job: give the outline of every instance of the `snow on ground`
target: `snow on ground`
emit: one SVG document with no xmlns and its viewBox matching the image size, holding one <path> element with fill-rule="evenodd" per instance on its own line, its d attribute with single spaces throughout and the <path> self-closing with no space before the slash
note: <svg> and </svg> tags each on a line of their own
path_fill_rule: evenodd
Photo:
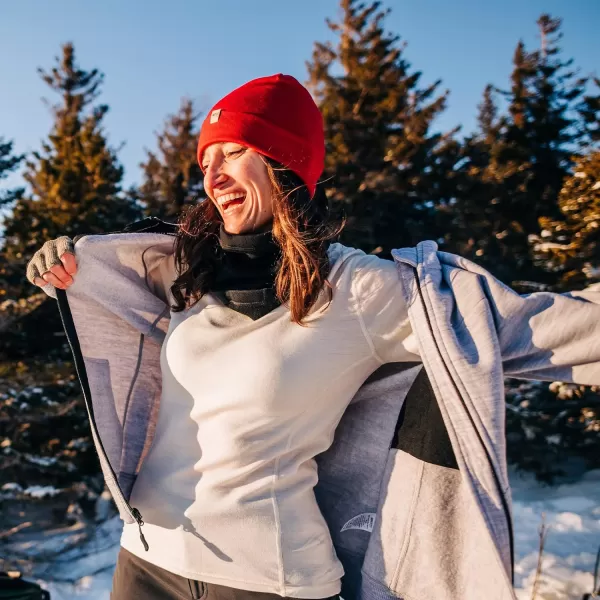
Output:
<svg viewBox="0 0 600 600">
<path fill-rule="evenodd" d="M 516 560 L 515 569 L 515 583 L 519 600 L 529 600 L 538 560 L 539 532 L 543 513 L 548 527 L 542 565 L 541 581 L 538 589 L 537 600 L 581 600 L 584 593 L 592 592 L 594 564 L 600 543 L 600 469 L 586 473 L 576 484 L 566 484 L 555 487 L 547 487 L 537 484 L 530 476 L 520 477 L 515 475 L 511 479 L 513 491 L 513 512 L 515 527 Z"/>
<path fill-rule="evenodd" d="M 50 567 L 51 577 L 45 580 L 41 579 L 37 580 L 39 584 L 50 592 L 51 600 L 109 600 L 114 567 L 119 549 L 119 543 L 122 526 L 121 521 L 117 515 L 99 526 L 95 538 L 84 545 L 61 554 L 59 561 L 55 561 Z M 65 583 L 66 579 L 76 583 Z"/>
<path fill-rule="evenodd" d="M 516 593 L 519 600 L 529 600 L 538 560 L 539 530 L 543 513 L 548 527 L 541 578 L 536 600 L 581 600 L 584 593 L 592 591 L 592 574 L 596 553 L 600 544 L 600 470 L 588 472 L 578 483 L 549 487 L 540 485 L 530 476 L 512 475 L 516 555 L 515 576 Z M 79 579 L 76 584 L 39 582 L 51 592 L 51 600 L 109 600 L 113 567 L 117 556 L 120 532 L 120 520 L 116 517 L 103 525 L 103 532 L 92 544 L 62 556 L 60 562 L 52 570 L 54 579 Z"/>
<path fill-rule="evenodd" d="M 53 583 L 41 585 L 50 592 L 51 600 L 69 600 L 73 599 L 84 600 L 110 600 L 110 593 L 112 581 L 112 573 L 105 572 L 94 576 L 85 576 L 75 584 Z"/>
</svg>

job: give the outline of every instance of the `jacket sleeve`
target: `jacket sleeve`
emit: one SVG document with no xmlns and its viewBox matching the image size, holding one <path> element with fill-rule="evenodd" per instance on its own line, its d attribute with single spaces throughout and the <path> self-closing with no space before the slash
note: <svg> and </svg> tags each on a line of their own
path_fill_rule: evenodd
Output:
<svg viewBox="0 0 600 600">
<path fill-rule="evenodd" d="M 505 375 L 532 379 L 565 381 L 587 385 L 600 385 L 600 291 L 588 291 L 559 294 L 540 292 L 521 296 L 491 276 L 486 279 L 486 291 L 495 321 Z"/>
</svg>

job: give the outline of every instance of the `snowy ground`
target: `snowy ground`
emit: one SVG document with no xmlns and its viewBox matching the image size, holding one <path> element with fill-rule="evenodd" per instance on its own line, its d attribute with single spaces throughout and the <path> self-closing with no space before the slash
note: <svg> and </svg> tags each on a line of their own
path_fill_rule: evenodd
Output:
<svg viewBox="0 0 600 600">
<path fill-rule="evenodd" d="M 515 580 L 519 600 L 529 600 L 538 558 L 539 529 L 544 513 L 546 523 L 549 527 L 546 539 L 541 579 L 536 600 L 581 600 L 584 593 L 591 593 L 593 584 L 592 572 L 600 542 L 600 469 L 588 473 L 576 484 L 559 486 L 550 488 L 538 485 L 529 478 L 512 477 L 516 551 Z"/>
<path fill-rule="evenodd" d="M 531 600 L 531 591 L 538 558 L 539 530 L 543 513 L 548 527 L 541 579 L 536 600 L 581 600 L 583 594 L 592 591 L 592 574 L 596 553 L 600 544 L 600 469 L 588 473 L 577 484 L 567 484 L 551 488 L 538 485 L 531 477 L 513 476 L 513 506 L 515 525 L 516 559 L 515 581 L 519 600 Z M 42 583 L 51 592 L 52 600 L 109 600 L 113 565 L 117 556 L 121 522 L 115 518 L 105 524 L 91 547 L 78 549 L 76 554 L 62 556 L 60 563 L 52 566 L 53 579 L 81 577 L 75 585 L 48 581 Z"/>
</svg>

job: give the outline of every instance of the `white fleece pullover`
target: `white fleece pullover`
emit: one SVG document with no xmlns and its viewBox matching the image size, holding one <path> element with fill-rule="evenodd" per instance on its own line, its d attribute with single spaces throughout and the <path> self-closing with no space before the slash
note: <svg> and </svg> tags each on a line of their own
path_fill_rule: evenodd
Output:
<svg viewBox="0 0 600 600">
<path fill-rule="evenodd" d="M 367 377 L 385 362 L 420 361 L 394 263 L 334 243 L 329 252 L 332 267 L 328 279 L 334 291 L 330 305 L 325 290 L 303 326 L 291 323 L 289 310 L 283 305 L 255 321 L 225 306 L 210 293 L 188 311 L 173 313 L 161 357 L 163 388 L 155 438 L 134 487 L 130 503 L 142 512 L 149 553 L 142 548 L 137 525 L 125 525 L 121 545 L 141 558 L 180 576 L 236 588 L 300 598 L 325 598 L 339 593 L 343 569 L 335 554 L 329 532 L 315 500 L 313 489 L 318 477 L 314 457 L 331 446 L 335 428 L 350 401 Z"/>
</svg>

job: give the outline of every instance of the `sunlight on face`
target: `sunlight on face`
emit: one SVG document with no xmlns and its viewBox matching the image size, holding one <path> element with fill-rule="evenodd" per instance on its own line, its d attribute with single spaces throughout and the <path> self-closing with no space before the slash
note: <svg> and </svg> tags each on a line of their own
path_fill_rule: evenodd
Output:
<svg viewBox="0 0 600 600">
<path fill-rule="evenodd" d="M 234 142 L 214 143 L 205 150 L 201 164 L 205 174 L 204 181 L 205 190 L 221 215 L 223 219 L 225 229 L 228 233 L 237 234 L 264 230 L 273 218 L 273 192 L 266 165 L 259 153 Z"/>
</svg>

